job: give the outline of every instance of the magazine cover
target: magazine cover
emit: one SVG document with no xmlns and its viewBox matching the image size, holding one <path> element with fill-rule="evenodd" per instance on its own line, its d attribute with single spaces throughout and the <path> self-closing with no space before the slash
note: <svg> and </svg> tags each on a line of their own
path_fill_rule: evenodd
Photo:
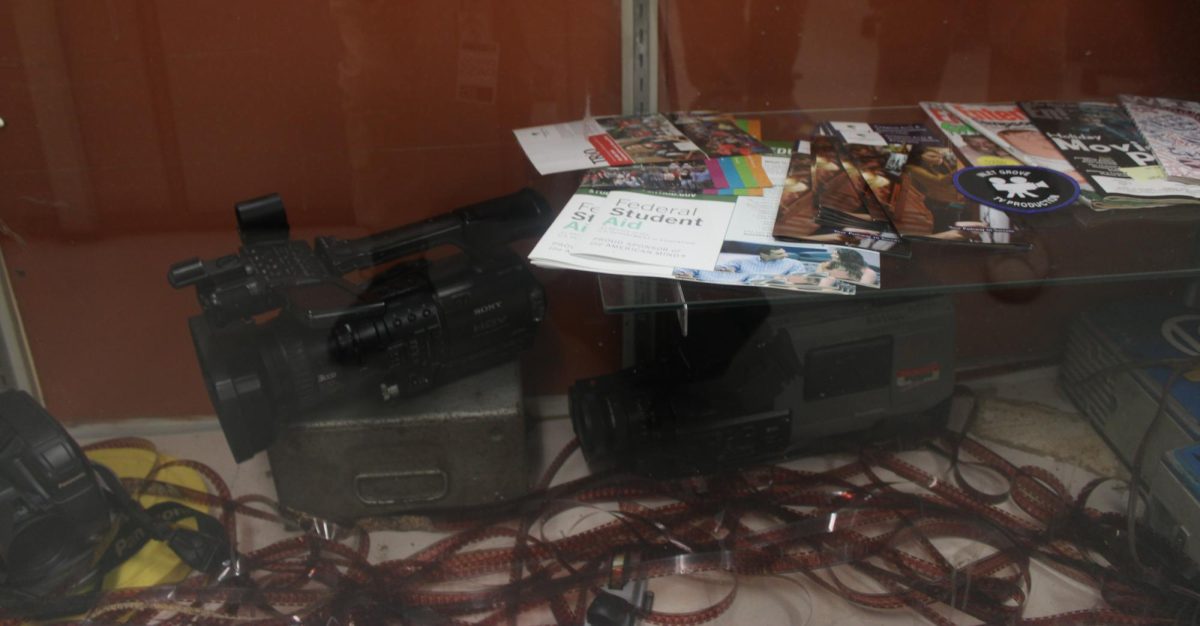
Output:
<svg viewBox="0 0 1200 626">
<path fill-rule="evenodd" d="M 976 166 L 1021 165 L 1020 161 L 1007 152 L 993 141 L 976 130 L 953 113 L 947 103 L 935 102 L 919 102 L 922 108 L 948 141 L 969 165 Z"/>
<path fill-rule="evenodd" d="M 1025 235 L 1008 214 L 968 200 L 953 187 L 952 178 L 960 166 L 955 153 L 922 125 L 923 132 L 910 131 L 893 132 L 897 125 L 889 125 L 872 137 L 859 128 L 851 136 L 863 143 L 846 142 L 846 149 L 868 188 L 891 218 L 891 222 L 903 237 L 975 245 L 1029 247 Z M 830 125 L 835 131 L 841 128 L 837 122 Z"/>
<path fill-rule="evenodd" d="M 622 166 L 640 164 L 665 164 L 674 161 L 702 161 L 707 157 L 702 150 L 661 114 L 646 116 L 616 116 L 594 117 L 584 120 L 588 130 L 588 139 L 604 158 L 609 166 Z"/>
<path fill-rule="evenodd" d="M 1187 183 L 1200 183 L 1200 103 L 1166 98 L 1120 95 L 1119 99 L 1156 156 L 1170 179 Z"/>
<path fill-rule="evenodd" d="M 1073 166 L 1105 200 L 1114 195 L 1157 200 L 1163 204 L 1200 202 L 1200 186 L 1166 180 L 1164 171 L 1131 119 L 1118 104 L 1099 102 L 1071 102 L 1031 101 L 1018 103 L 1034 125 L 1048 137 Z"/>
<path fill-rule="evenodd" d="M 667 117 L 682 133 L 710 157 L 762 154 L 771 154 L 772 150 L 766 146 L 739 125 L 733 116 L 712 111 L 670 113 Z"/>
<path fill-rule="evenodd" d="M 1043 167 L 1071 175 L 1078 183 L 1085 184 L 1085 179 L 1079 175 L 1049 139 L 1044 136 L 1014 102 L 986 104 L 949 104 L 950 108 L 966 123 L 1010 154 L 1028 165 Z"/>
</svg>

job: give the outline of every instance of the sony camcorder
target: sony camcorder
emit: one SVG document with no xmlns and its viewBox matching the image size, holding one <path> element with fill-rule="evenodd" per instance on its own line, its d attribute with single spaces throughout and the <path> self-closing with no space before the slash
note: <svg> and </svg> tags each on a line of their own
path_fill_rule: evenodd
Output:
<svg viewBox="0 0 1200 626">
<path fill-rule="evenodd" d="M 212 260 L 191 259 L 171 266 L 167 279 L 174 288 L 194 286 L 204 314 L 189 319 L 189 325 L 208 392 L 235 460 L 243 461 L 269 446 L 281 424 L 336 399 L 376 395 L 386 400 L 412 394 L 511 359 L 528 346 L 545 312 L 545 294 L 522 259 L 506 247 L 508 243 L 543 232 L 552 215 L 543 199 L 533 190 L 524 191 L 461 208 L 424 221 L 353 240 L 319 237 L 312 244 L 290 239 L 285 207 L 277 194 L 238 203 L 235 209 L 242 246 L 237 253 Z M 439 245 L 453 245 L 463 252 L 435 260 L 407 258 Z M 356 283 L 344 277 L 354 270 L 378 270 L 373 277 Z M 398 261 L 384 270 L 381 264 Z"/>
</svg>

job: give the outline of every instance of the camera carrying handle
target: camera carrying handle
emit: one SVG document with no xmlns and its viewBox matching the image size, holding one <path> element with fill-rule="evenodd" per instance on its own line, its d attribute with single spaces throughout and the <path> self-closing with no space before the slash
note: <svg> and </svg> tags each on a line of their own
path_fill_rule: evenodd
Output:
<svg viewBox="0 0 1200 626">
<path fill-rule="evenodd" d="M 316 251 L 328 268 L 336 274 L 344 274 L 353 270 L 367 268 L 398 259 L 445 244 L 455 245 L 468 253 L 482 251 L 535 235 L 542 231 L 551 215 L 545 200 L 534 190 L 527 188 L 515 193 L 457 209 L 451 212 L 410 225 L 351 240 L 324 237 L 316 239 Z"/>
</svg>

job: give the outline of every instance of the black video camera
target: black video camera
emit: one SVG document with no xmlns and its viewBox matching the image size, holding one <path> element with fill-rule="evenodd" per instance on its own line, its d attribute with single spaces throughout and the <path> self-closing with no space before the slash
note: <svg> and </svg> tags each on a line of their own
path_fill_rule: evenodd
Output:
<svg viewBox="0 0 1200 626">
<path fill-rule="evenodd" d="M 312 246 L 289 238 L 289 226 L 281 198 L 272 195 L 239 203 L 235 207 L 242 246 L 237 253 L 209 261 L 193 259 L 172 265 L 167 279 L 174 288 L 195 286 L 204 315 L 190 318 L 189 325 L 209 395 L 235 460 L 244 461 L 270 445 L 280 424 L 335 399 L 377 394 L 385 400 L 408 395 L 512 359 L 529 344 L 545 312 L 544 292 L 524 263 L 505 244 L 543 232 L 551 215 L 545 202 L 535 191 L 527 190 L 458 209 L 418 223 L 353 240 L 319 237 Z M 421 258 L 403 261 L 356 285 L 343 277 L 351 271 L 372 268 L 444 244 L 456 246 L 464 253 L 432 261 Z M 277 310 L 278 314 L 269 320 L 255 319 Z"/>
<path fill-rule="evenodd" d="M 777 460 L 814 447 L 885 437 L 915 440 L 946 422 L 954 385 L 954 311 L 947 298 L 914 298 L 889 300 L 856 300 L 773 307 L 737 307 L 690 313 L 688 334 L 683 337 L 671 316 L 660 316 L 652 330 L 653 356 L 640 365 L 608 375 L 577 381 L 569 391 L 570 415 L 584 455 L 593 468 L 622 467 L 645 474 L 667 476 L 708 473 L 739 465 Z"/>
<path fill-rule="evenodd" d="M 569 412 L 582 450 L 591 468 L 598 470 L 616 467 L 651 476 L 667 477 L 714 472 L 730 466 L 782 456 L 791 444 L 791 409 L 774 403 L 777 396 L 801 374 L 790 331 L 783 329 L 746 336 L 732 328 L 709 336 L 707 341 L 678 345 L 652 362 L 593 378 L 578 380 L 569 390 Z"/>
</svg>

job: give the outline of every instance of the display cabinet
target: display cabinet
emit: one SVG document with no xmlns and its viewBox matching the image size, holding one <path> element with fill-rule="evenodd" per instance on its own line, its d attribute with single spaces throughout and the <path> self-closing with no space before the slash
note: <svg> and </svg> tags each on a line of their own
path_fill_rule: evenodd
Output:
<svg viewBox="0 0 1200 626">
<path fill-rule="evenodd" d="M 1041 2 L 668 0 L 387 2 L 380 0 L 215 2 L 6 0 L 0 3 L 0 612 L 0 624 L 62 620 L 78 623 L 646 624 L 755 623 L 1193 623 L 1200 612 L 1200 470 L 1196 470 L 1200 204 L 1181 199 L 1149 208 L 1099 208 L 1089 200 L 1019 217 L 1027 247 L 951 245 L 918 236 L 877 259 L 877 282 L 835 292 L 707 283 L 675 272 L 650 276 L 550 268 L 529 262 L 531 251 L 580 192 L 583 170 L 541 174 L 513 131 L 618 116 L 715 110 L 784 153 L 831 131 L 830 122 L 919 126 L 937 133 L 920 103 L 1118 102 L 1121 94 L 1200 101 L 1196 3 L 1053 0 Z"/>
</svg>

